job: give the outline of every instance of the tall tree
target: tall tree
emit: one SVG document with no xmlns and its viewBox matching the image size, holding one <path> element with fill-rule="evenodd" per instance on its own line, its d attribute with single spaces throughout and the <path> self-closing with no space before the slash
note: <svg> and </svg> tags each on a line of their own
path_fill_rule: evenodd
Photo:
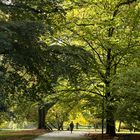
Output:
<svg viewBox="0 0 140 140">
<path fill-rule="evenodd" d="M 60 17 L 63 13 L 61 8 L 58 2 L 54 1 L 35 1 L 37 2 L 31 1 L 21 1 L 17 0 L 13 1 L 0 0 L 1 16 L 6 17 L 3 21 L 3 17 L 0 24 L 1 31 L 0 38 L 1 44 L 0 49 L 0 53 L 6 63 L 4 67 L 8 64 L 10 69 L 5 70 L 11 74 L 7 79 L 7 85 L 9 82 L 12 88 L 12 93 L 16 94 L 17 98 L 24 98 L 36 101 L 41 102 L 44 97 L 52 91 L 52 86 L 51 84 L 56 82 L 57 77 L 52 75 L 53 73 L 50 67 L 50 59 L 44 51 L 43 41 L 42 41 L 41 37 L 44 33 L 48 36 L 53 32 L 52 27 L 56 27 L 52 25 L 52 20 L 56 22 L 61 19 Z M 9 80 L 13 75 L 19 78 L 17 79 L 13 79 L 13 83 Z M 7 90 L 3 93 L 5 94 L 11 92 Z M 53 20 L 55 17 L 58 20 Z M 48 45 L 45 45 L 45 49 L 46 47 Z M 5 87 L 2 89 L 5 89 L 6 85 Z"/>
<path fill-rule="evenodd" d="M 140 71 L 139 67 L 136 67 L 136 63 L 132 65 L 134 66 L 133 67 L 129 67 L 129 70 L 128 68 L 123 71 L 125 72 L 123 72 L 117 76 L 116 80 L 114 80 L 113 91 L 114 89 L 114 96 L 116 96 L 116 106 L 118 106 L 117 109 L 115 117 L 119 120 L 127 124 L 128 125 L 130 130 L 134 129 L 134 130 L 139 128 L 140 122 L 140 118 L 139 120 L 140 114 L 138 110 L 140 106 L 139 99 L 140 101 L 139 88 L 140 85 L 139 80 L 139 71 Z"/>
<path fill-rule="evenodd" d="M 4 27 L 2 31 L 8 38 L 8 49 L 4 48 L 3 54 L 11 51 L 11 45 L 13 51 L 12 55 L 5 55 L 14 64 L 18 64 L 21 68 L 25 67 L 28 72 L 35 77 L 35 90 L 41 95 L 40 93 L 44 93 L 45 88 L 49 93 L 54 91 L 52 89 L 56 83 L 59 75 L 63 72 L 63 76 L 71 78 L 71 83 L 78 91 L 77 87 L 83 87 L 82 91 L 91 91 L 95 94 L 103 97 L 103 92 L 105 92 L 106 102 L 106 115 L 107 133 L 113 135 L 115 134 L 115 124 L 114 115 L 115 109 L 112 104 L 115 98 L 111 89 L 112 83 L 115 77 L 120 71 L 124 67 L 129 64 L 130 56 L 136 51 L 139 46 L 139 14 L 139 0 L 121 0 L 117 1 L 103 0 L 98 1 L 94 0 L 89 1 L 85 0 L 80 1 L 77 0 L 63 1 L 63 9 L 59 2 L 60 1 L 42 1 L 38 0 L 37 2 L 31 1 L 15 1 L 7 4 L 3 2 L 0 5 L 2 9 L 1 11 L 8 15 L 7 20 L 15 23 L 19 20 L 18 24 L 12 24 L 12 29 L 6 28 Z M 47 36 L 42 37 L 38 29 L 40 29 L 40 24 L 34 28 L 34 22 L 39 19 L 44 23 L 47 23 Z M 56 45 L 52 45 L 46 49 L 47 44 L 58 44 Z M 68 66 L 64 68 L 55 70 L 57 65 L 57 68 Z M 101 86 L 102 84 L 104 87 L 100 94 Z M 2 36 L 5 41 L 6 36 Z M 85 79 L 81 83 L 80 79 Z M 26 19 L 24 23 L 22 19 Z M 30 27 L 31 31 L 27 31 Z M 59 22 L 63 20 L 66 22 Z M 39 45 L 44 41 L 45 43 Z M 6 40 L 3 44 L 7 43 Z M 21 24 L 23 28 L 20 28 Z M 31 32 L 35 30 L 37 32 Z M 36 86 L 36 82 L 39 84 Z M 65 16 L 65 18 L 60 18 Z M 27 56 L 25 60 L 25 55 Z"/>
<path fill-rule="evenodd" d="M 59 37 L 54 36 L 54 38 L 66 44 L 70 44 L 71 46 L 76 45 L 80 45 L 84 49 L 90 52 L 92 56 L 92 69 L 90 70 L 90 74 L 86 80 L 91 84 L 90 88 L 98 93 L 98 85 L 102 84 L 104 85 L 104 89 L 106 101 L 106 133 L 111 135 L 115 135 L 115 124 L 114 115 L 115 109 L 113 105 L 114 99 L 111 88 L 115 75 L 119 73 L 121 69 L 127 65 L 129 65 L 128 60 L 133 53 L 137 50 L 140 44 L 139 39 L 139 32 L 140 28 L 139 25 L 140 21 L 139 14 L 139 0 L 121 1 L 123 0 L 115 1 L 106 0 L 96 1 L 85 1 L 87 0 L 80 1 L 76 1 L 72 0 L 68 2 L 70 3 L 65 2 L 67 9 L 71 7 L 71 11 L 67 11 L 66 22 L 63 29 L 59 33 Z M 83 56 L 82 60 L 86 59 Z"/>
</svg>

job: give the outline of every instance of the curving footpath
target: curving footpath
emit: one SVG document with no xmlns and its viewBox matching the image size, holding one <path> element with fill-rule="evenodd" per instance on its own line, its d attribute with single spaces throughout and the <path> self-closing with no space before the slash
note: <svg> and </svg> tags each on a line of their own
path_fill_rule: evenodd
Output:
<svg viewBox="0 0 140 140">
<path fill-rule="evenodd" d="M 87 132 L 74 131 L 71 135 L 70 131 L 56 131 L 42 135 L 37 138 L 33 139 L 36 140 L 88 140 L 90 139 L 86 137 L 83 135 Z"/>
</svg>

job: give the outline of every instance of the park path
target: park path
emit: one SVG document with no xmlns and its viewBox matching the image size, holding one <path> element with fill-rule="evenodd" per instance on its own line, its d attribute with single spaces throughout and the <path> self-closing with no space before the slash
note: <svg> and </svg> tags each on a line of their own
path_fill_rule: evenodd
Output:
<svg viewBox="0 0 140 140">
<path fill-rule="evenodd" d="M 71 131 L 56 131 L 42 135 L 37 138 L 33 139 L 36 140 L 90 140 L 88 138 L 83 135 L 87 132 L 75 131 L 74 130 L 72 134 L 69 132 Z"/>
</svg>

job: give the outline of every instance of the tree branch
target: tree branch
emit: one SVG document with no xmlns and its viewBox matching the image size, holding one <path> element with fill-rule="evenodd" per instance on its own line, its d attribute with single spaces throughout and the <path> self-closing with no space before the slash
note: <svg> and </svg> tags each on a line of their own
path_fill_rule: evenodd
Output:
<svg viewBox="0 0 140 140">
<path fill-rule="evenodd" d="M 91 90 L 82 89 L 78 88 L 80 89 L 71 89 L 65 90 L 55 91 L 58 92 L 76 92 L 80 91 L 92 93 L 99 96 L 104 97 L 105 97 L 105 96 L 97 92 L 95 92 Z"/>
<path fill-rule="evenodd" d="M 45 14 L 56 13 L 60 11 L 64 11 L 63 12 L 65 11 L 59 6 L 57 6 L 53 7 L 52 5 L 52 9 L 48 10 L 46 10 L 34 8 L 22 3 L 23 4 L 16 3 L 18 4 L 8 4 L 8 5 L 1 2 L 0 1 L 0 6 L 12 8 L 15 8 L 24 10 L 28 12 L 30 12 L 34 14 Z"/>
<path fill-rule="evenodd" d="M 114 20 L 114 19 L 117 15 L 119 12 L 119 8 L 124 5 L 129 5 L 137 1 L 138 0 L 126 0 L 126 1 L 118 3 L 115 8 L 116 9 L 113 14 L 113 18 L 110 20 Z M 112 37 L 113 33 L 115 29 L 114 27 L 110 27 L 108 32 L 108 36 L 111 37 Z"/>
<path fill-rule="evenodd" d="M 90 24 L 82 23 L 80 24 L 74 23 L 78 26 L 85 26 L 83 27 L 88 26 L 94 26 L 96 24 L 88 23 Z"/>
<path fill-rule="evenodd" d="M 126 1 L 118 3 L 117 7 L 116 5 L 116 10 L 114 11 L 113 16 L 114 18 L 119 12 L 119 8 L 124 5 L 129 5 L 137 1 L 138 0 L 126 0 Z"/>
<path fill-rule="evenodd" d="M 70 31 L 77 35 L 85 41 L 93 51 L 94 52 L 96 53 L 101 63 L 105 66 L 105 65 L 101 58 L 99 54 L 95 49 L 96 48 L 93 48 L 92 44 L 86 39 L 78 33 L 75 31 L 71 29 L 69 29 Z"/>
</svg>

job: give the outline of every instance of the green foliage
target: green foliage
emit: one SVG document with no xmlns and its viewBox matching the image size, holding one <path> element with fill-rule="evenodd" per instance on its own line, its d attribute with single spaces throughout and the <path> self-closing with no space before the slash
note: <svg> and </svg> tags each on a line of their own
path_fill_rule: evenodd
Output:
<svg viewBox="0 0 140 140">
<path fill-rule="evenodd" d="M 68 121 L 69 113 L 71 109 L 70 107 L 69 107 L 65 104 L 66 105 L 62 104 L 64 105 L 58 104 L 57 104 L 53 106 L 49 111 L 46 117 L 47 123 L 47 125 L 52 126 L 50 127 L 57 128 L 58 130 L 62 129 L 63 131 L 63 126 L 64 122 Z"/>
<path fill-rule="evenodd" d="M 139 92 L 140 86 L 140 81 L 139 77 L 140 77 L 139 73 L 140 69 L 136 67 L 132 68 L 127 69 L 125 72 L 124 72 L 119 75 L 114 84 L 113 88 L 116 98 L 120 102 L 117 102 L 117 106 L 118 106 L 116 114 L 116 118 L 122 121 L 127 123 L 132 128 L 139 128 L 140 122 L 139 117 L 140 119 L 140 114 L 138 110 L 139 110 L 140 104 L 139 102 L 140 98 Z"/>
<path fill-rule="evenodd" d="M 116 110 L 114 103 L 116 97 L 114 96 L 112 88 L 112 84 L 115 76 L 120 73 L 122 69 L 131 64 L 136 58 L 135 52 L 139 50 L 139 32 L 140 28 L 139 23 L 140 23 L 139 12 L 139 1 L 112 1 L 108 0 L 106 1 L 103 0 L 99 1 L 71 1 L 70 5 L 72 4 L 73 7 L 71 11 L 67 12 L 66 19 L 66 23 L 62 31 L 66 31 L 61 33 L 61 41 L 65 44 L 70 44 L 71 46 L 76 45 L 80 45 L 84 49 L 89 52 L 92 56 L 92 67 L 89 72 L 87 78 L 83 77 L 86 84 L 86 89 L 90 89 L 102 95 L 103 91 L 98 85 L 103 84 L 106 100 L 106 119 L 108 120 L 107 127 L 107 133 L 111 134 L 112 132 L 115 133 L 115 126 L 112 130 L 113 123 L 109 121 L 114 120 L 113 117 Z M 60 34 L 58 31 L 59 37 L 60 39 Z"/>
<path fill-rule="evenodd" d="M 139 85 L 137 81 L 129 79 L 122 71 L 125 68 L 132 65 L 138 67 L 139 57 L 139 45 L 140 27 L 139 0 L 123 1 L 102 0 L 98 1 L 94 0 L 69 0 L 65 1 L 33 0 L 17 0 L 10 4 L 0 3 L 1 12 L 0 10 L 0 53 L 2 57 L 0 61 L 2 69 L 2 74 L 1 79 L 4 83 L 1 82 L 2 94 L 4 96 L 2 105 L 5 104 L 5 100 L 11 104 L 21 100 L 23 104 L 27 101 L 42 102 L 49 99 L 51 100 L 54 97 L 65 102 L 70 102 L 73 106 L 73 98 L 83 99 L 82 110 L 90 110 L 91 114 L 97 115 L 97 117 L 101 116 L 101 107 L 103 94 L 105 96 L 107 113 L 105 118 L 113 118 L 116 110 L 121 111 L 120 105 L 124 104 L 124 109 L 130 105 L 128 101 L 134 101 L 137 103 L 128 112 L 134 111 L 133 113 L 139 116 L 136 112 L 139 105 L 136 101 L 139 96 Z M 116 77 L 120 77 L 122 74 L 126 79 L 121 80 L 117 83 L 114 84 Z M 136 78 L 132 71 L 128 71 L 128 75 Z M 65 114 L 66 108 L 64 110 L 58 105 L 59 110 Z M 124 80 L 129 84 L 120 84 Z M 61 94 L 52 94 L 62 90 Z M 131 93 L 133 92 L 136 98 L 132 98 Z M 113 87 L 116 84 L 118 88 Z M 138 120 L 137 116 L 134 120 Z M 117 101 L 118 106 L 115 105 Z M 97 107 L 90 107 L 94 105 Z M 58 114 L 57 110 L 54 111 Z M 17 108 L 15 106 L 15 112 Z"/>
</svg>

